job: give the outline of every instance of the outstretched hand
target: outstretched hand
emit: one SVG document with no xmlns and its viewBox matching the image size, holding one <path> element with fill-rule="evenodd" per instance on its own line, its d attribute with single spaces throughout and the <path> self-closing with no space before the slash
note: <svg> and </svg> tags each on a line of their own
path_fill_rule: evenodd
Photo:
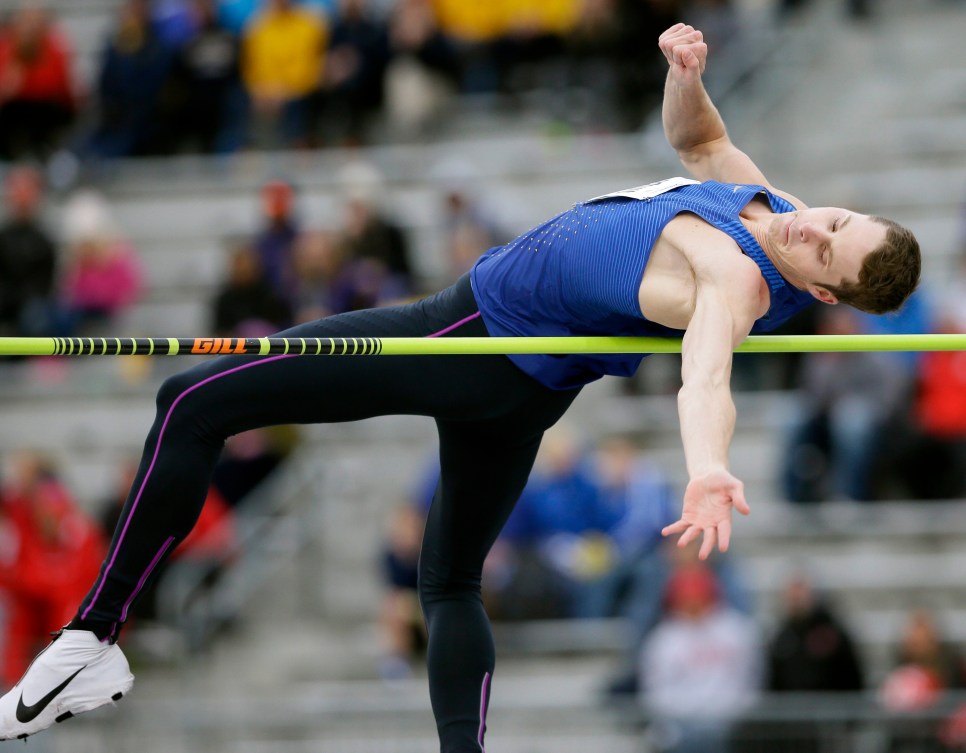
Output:
<svg viewBox="0 0 966 753">
<path fill-rule="evenodd" d="M 664 537 L 679 534 L 678 547 L 684 547 L 703 533 L 703 538 L 698 557 L 703 560 L 710 556 L 716 544 L 722 553 L 728 550 L 731 534 L 731 508 L 746 516 L 751 512 L 745 499 L 743 483 L 726 470 L 720 469 L 690 480 L 685 491 L 681 519 L 661 530 Z"/>
<path fill-rule="evenodd" d="M 659 47 L 667 60 L 670 67 L 670 73 L 682 83 L 686 83 L 700 76 L 704 71 L 707 59 L 707 46 L 704 42 L 702 32 L 689 25 L 678 23 L 666 30 L 659 38 Z"/>
</svg>

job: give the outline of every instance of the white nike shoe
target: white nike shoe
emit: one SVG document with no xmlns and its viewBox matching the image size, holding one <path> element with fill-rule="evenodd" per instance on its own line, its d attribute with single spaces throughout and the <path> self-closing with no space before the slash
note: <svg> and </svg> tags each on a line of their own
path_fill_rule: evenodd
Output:
<svg viewBox="0 0 966 753">
<path fill-rule="evenodd" d="M 118 700 L 131 689 L 134 679 L 126 659 L 118 646 L 100 641 L 93 632 L 65 629 L 56 634 L 51 644 L 36 657 L 18 683 L 0 699 L 0 740 L 21 739 L 45 729 L 53 724 Z"/>
</svg>

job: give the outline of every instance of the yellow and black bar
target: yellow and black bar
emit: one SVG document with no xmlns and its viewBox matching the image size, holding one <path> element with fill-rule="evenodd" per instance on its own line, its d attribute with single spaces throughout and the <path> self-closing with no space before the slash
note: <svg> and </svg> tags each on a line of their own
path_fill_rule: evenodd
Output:
<svg viewBox="0 0 966 753">
<path fill-rule="evenodd" d="M 575 337 L 404 338 L 296 338 L 276 337 L 254 338 L 156 338 L 80 337 L 0 338 L 0 356 L 101 356 L 242 355 L 452 355 L 606 353 L 673 353 L 681 351 L 681 339 L 672 338 L 634 337 Z M 966 334 L 912 334 L 908 335 L 843 335 L 751 336 L 736 348 L 737 352 L 756 353 L 775 352 L 948 351 L 966 351 Z"/>
</svg>

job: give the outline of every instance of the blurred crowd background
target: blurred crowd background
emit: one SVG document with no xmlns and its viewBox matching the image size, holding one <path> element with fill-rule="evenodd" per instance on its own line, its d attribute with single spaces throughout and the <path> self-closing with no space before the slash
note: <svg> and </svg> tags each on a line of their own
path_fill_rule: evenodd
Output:
<svg viewBox="0 0 966 753">
<path fill-rule="evenodd" d="M 316 317 L 418 297 L 457 279 L 485 251 L 542 218 L 527 203 L 549 185 L 598 181 L 586 165 L 619 163 L 661 141 L 655 126 L 666 65 L 655 43 L 660 31 L 682 19 L 702 29 L 710 46 L 709 87 L 737 113 L 756 101 L 759 69 L 789 64 L 776 50 L 791 33 L 810 40 L 830 17 L 844 37 L 878 49 L 872 60 L 889 68 L 876 35 L 901 26 L 896 2 L 795 0 L 174 0 L 0 0 L 0 336 L 261 336 Z M 853 583 L 876 534 L 908 557 L 874 575 L 900 578 L 916 547 L 943 553 L 966 537 L 966 354 L 949 354 L 848 353 L 736 357 L 733 381 L 742 415 L 765 428 L 746 453 L 760 470 L 765 525 L 756 535 L 798 553 L 794 566 L 773 567 L 779 556 L 743 556 L 739 521 L 736 552 L 705 563 L 662 542 L 660 528 L 676 518 L 683 488 L 672 425 L 679 370 L 674 356 L 648 359 L 638 375 L 585 397 L 593 412 L 549 433 L 527 490 L 487 563 L 483 597 L 510 651 L 564 673 L 567 656 L 605 656 L 593 666 L 593 706 L 635 711 L 632 738 L 646 751 L 778 750 L 823 753 L 850 749 L 872 708 L 878 735 L 862 749 L 912 753 L 966 749 L 965 681 L 962 561 L 920 559 L 944 593 L 911 601 L 919 583 L 885 584 L 867 620 L 859 597 L 836 604 L 836 578 Z M 369 646 L 344 673 L 388 684 L 419 680 L 424 637 L 415 592 L 416 557 L 435 478 L 432 438 L 406 425 L 387 460 L 382 437 L 282 426 L 230 438 L 213 480 L 201 523 L 139 606 L 125 640 L 146 674 L 212 655 L 212 643 L 242 634 L 283 553 L 299 564 L 291 622 L 348 621 L 332 595 L 306 597 L 303 589 L 358 591 L 365 606 L 352 612 Z M 93 364 L 54 358 L 5 358 L 0 365 L 0 687 L 13 685 L 47 633 L 66 623 L 97 571 L 133 473 L 154 387 L 178 364 L 131 358 Z M 894 316 L 872 317 L 849 310 L 815 307 L 784 330 L 796 334 L 966 332 L 966 221 L 955 215 L 940 221 L 955 236 L 917 294 Z M 337 537 L 331 521 L 339 519 L 361 572 L 326 574 L 315 531 Z M 371 475 L 375 460 L 400 467 L 355 513 L 331 510 L 354 502 L 352 475 Z M 956 188 L 955 207 L 966 194 L 966 152 L 940 145 L 931 159 Z M 966 62 L 950 78 L 950 142 L 966 111 Z M 831 692 L 854 704 L 831 735 L 821 703 Z M 927 3 L 954 28 L 963 28 L 962 5 Z M 926 185 L 937 178 L 910 171 L 892 179 Z M 794 165 L 808 177 L 807 146 Z M 870 212 L 860 191 L 840 191 Z M 279 525 L 284 512 L 297 522 L 297 533 Z"/>
</svg>

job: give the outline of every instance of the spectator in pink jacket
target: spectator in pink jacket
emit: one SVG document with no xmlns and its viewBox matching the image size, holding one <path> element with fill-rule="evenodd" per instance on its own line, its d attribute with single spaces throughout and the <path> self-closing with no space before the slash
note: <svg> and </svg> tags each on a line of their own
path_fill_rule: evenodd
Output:
<svg viewBox="0 0 966 753">
<path fill-rule="evenodd" d="M 99 193 L 84 189 L 73 196 L 65 208 L 64 232 L 66 244 L 66 257 L 61 292 L 69 330 L 75 334 L 88 335 L 110 323 L 137 300 L 142 288 L 142 274 L 135 248 L 123 238 L 115 223 L 106 200 Z"/>
</svg>

